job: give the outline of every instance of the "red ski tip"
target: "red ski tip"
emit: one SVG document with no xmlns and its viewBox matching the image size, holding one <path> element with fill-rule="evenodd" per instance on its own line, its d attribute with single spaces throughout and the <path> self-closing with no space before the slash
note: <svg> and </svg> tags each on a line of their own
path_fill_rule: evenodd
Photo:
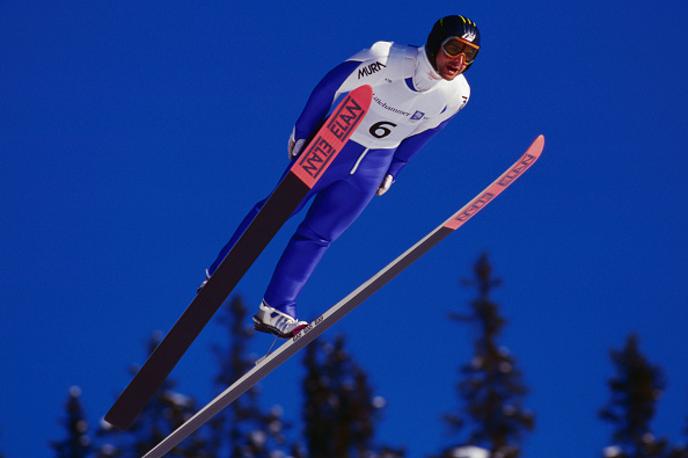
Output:
<svg viewBox="0 0 688 458">
<path fill-rule="evenodd" d="M 535 148 L 539 149 L 538 157 L 544 148 L 545 142 L 545 138 L 544 134 L 540 134 L 534 141 L 531 146 L 531 148 L 535 147 Z"/>
<path fill-rule="evenodd" d="M 299 156 L 290 171 L 311 189 L 344 147 L 347 142 L 369 110 L 372 98 L 372 87 L 368 85 L 363 85 L 350 92 L 337 106 L 313 139 Z"/>
<path fill-rule="evenodd" d="M 532 166 L 540 156 L 544 148 L 545 139 L 542 133 L 533 141 L 521 158 L 517 161 L 499 177 L 467 204 L 444 223 L 444 227 L 452 230 L 456 230 L 464 224 L 499 195 Z"/>
</svg>

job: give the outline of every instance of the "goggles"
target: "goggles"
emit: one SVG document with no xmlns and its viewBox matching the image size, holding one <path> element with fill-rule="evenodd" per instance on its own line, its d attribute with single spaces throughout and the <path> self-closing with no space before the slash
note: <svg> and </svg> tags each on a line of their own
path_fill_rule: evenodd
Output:
<svg viewBox="0 0 688 458">
<path fill-rule="evenodd" d="M 449 37 L 442 43 L 441 48 L 445 55 L 451 58 L 455 58 L 463 53 L 466 58 L 466 63 L 470 64 L 474 61 L 480 48 L 479 46 L 464 39 L 457 37 Z"/>
</svg>

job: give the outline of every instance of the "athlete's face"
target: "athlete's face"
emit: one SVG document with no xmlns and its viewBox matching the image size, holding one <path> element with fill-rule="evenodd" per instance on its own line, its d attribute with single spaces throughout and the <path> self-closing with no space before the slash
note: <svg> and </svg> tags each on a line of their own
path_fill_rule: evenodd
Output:
<svg viewBox="0 0 688 458">
<path fill-rule="evenodd" d="M 450 81 L 467 69 L 466 60 L 467 62 L 466 55 L 462 53 L 455 57 L 451 57 L 441 51 L 437 53 L 435 62 L 438 72 L 443 79 Z"/>
</svg>

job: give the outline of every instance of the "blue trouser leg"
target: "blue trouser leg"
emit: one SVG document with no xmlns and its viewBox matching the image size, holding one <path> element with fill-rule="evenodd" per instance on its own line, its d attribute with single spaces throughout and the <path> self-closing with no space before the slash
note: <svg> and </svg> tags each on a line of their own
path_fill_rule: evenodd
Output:
<svg viewBox="0 0 688 458">
<path fill-rule="evenodd" d="M 208 268 L 208 274 L 212 276 L 237 241 L 262 208 L 269 197 L 268 196 L 255 204 L 243 219 L 228 241 L 220 251 L 213 262 Z M 292 215 L 299 212 L 307 202 L 309 198 L 307 196 L 299 205 Z M 291 168 L 291 164 L 289 164 L 287 168 L 283 173 L 278 182 L 278 185 Z"/>
<path fill-rule="evenodd" d="M 296 298 L 331 244 L 355 221 L 373 197 L 376 189 L 361 189 L 346 181 L 339 181 L 317 194 L 304 220 L 299 226 L 283 253 L 277 265 L 265 294 L 265 301 L 271 306 L 296 317 Z"/>
<path fill-rule="evenodd" d="M 314 197 L 313 203 L 280 258 L 264 296 L 266 302 L 271 306 L 295 317 L 296 299 L 332 242 L 338 238 L 358 217 L 373 197 L 390 165 L 394 150 L 370 150 L 355 174 L 351 175 L 350 171 L 365 148 L 353 142 L 349 142 L 318 183 L 293 213 L 299 212 L 306 204 L 310 198 Z M 264 204 L 265 199 L 256 204 L 248 213 L 208 270 L 213 273 Z"/>
</svg>

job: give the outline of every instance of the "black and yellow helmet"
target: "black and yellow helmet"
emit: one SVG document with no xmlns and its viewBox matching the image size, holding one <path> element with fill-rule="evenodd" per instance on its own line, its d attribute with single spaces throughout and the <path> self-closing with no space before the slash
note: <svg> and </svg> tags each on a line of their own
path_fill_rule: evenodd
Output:
<svg viewBox="0 0 688 458">
<path fill-rule="evenodd" d="M 475 55 L 480 47 L 480 33 L 476 23 L 470 19 L 466 17 L 458 15 L 452 15 L 441 18 L 434 24 L 425 44 L 425 51 L 432 66 L 436 68 L 435 59 L 442 45 L 448 40 L 455 37 L 471 44 L 476 48 Z M 469 61 L 469 68 L 473 61 Z"/>
</svg>

